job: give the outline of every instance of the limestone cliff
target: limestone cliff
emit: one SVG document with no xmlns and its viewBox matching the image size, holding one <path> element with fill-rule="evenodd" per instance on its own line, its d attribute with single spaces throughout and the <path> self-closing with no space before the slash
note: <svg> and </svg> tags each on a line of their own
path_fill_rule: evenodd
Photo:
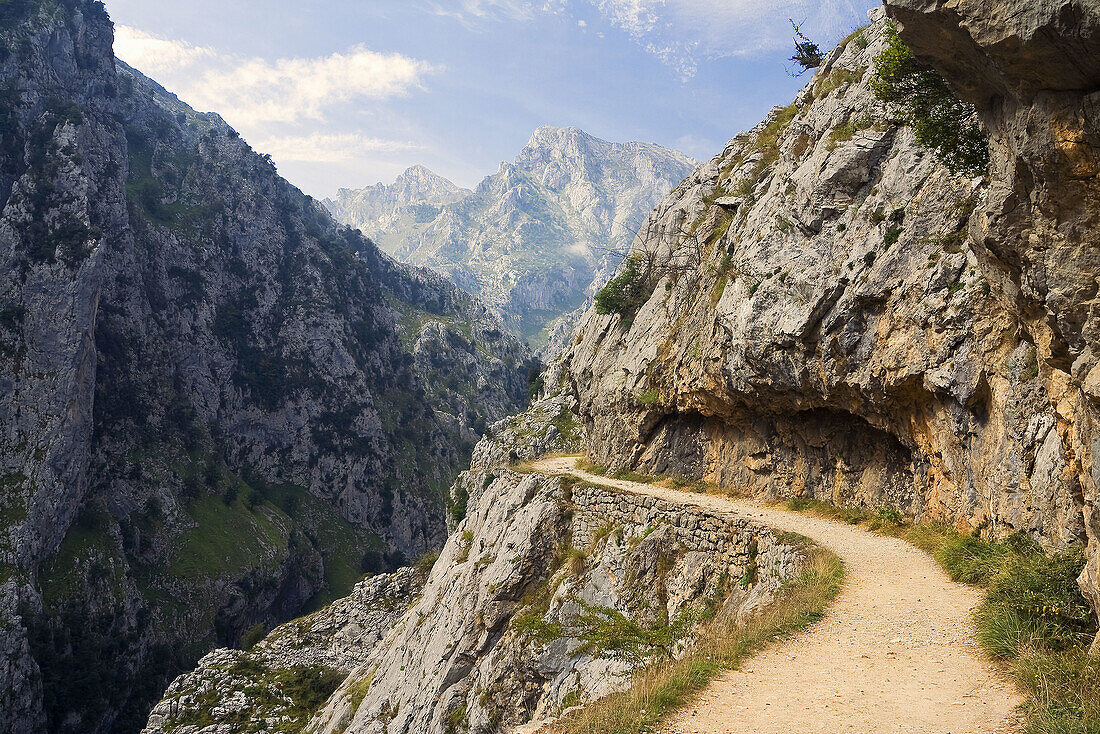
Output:
<svg viewBox="0 0 1100 734">
<path fill-rule="evenodd" d="M 1039 377 L 1056 424 L 1050 452 L 1060 458 L 1056 469 L 1083 512 L 1090 557 L 1080 585 L 1100 614 L 1100 466 L 1096 458 L 1100 395 L 1100 319 L 1096 311 L 1100 209 L 1100 8 L 1086 0 L 1001 0 L 991 4 L 967 0 L 949 5 L 915 0 L 888 0 L 889 13 L 899 22 L 900 34 L 919 58 L 936 68 L 962 97 L 974 103 L 991 138 L 992 162 L 989 187 L 968 230 L 984 270 L 997 282 L 1006 302 L 1036 346 Z"/>
<path fill-rule="evenodd" d="M 1051 548 L 1095 538 L 1092 397 L 1095 218 L 1097 214 L 1094 91 L 1098 85 L 1095 10 L 1075 2 L 934 2 L 930 0 L 889 0 L 904 39 L 975 104 L 990 135 L 994 162 L 985 181 L 952 176 L 872 94 L 868 74 L 885 45 L 886 12 L 872 11 L 872 24 L 836 48 L 797 99 L 703 165 L 657 209 L 632 248 L 641 263 L 658 263 L 658 277 L 635 312 L 586 315 L 562 364 L 574 386 L 593 456 L 602 463 L 710 479 L 749 493 L 771 496 L 807 495 L 844 505 L 892 506 L 911 516 L 949 521 L 970 532 L 1027 532 Z M 1083 583 L 1095 598 L 1095 552 Z"/>
<path fill-rule="evenodd" d="M 395 263 L 296 189 L 216 115 L 200 114 L 112 57 L 112 28 L 102 4 L 88 0 L 17 0 L 0 6 L 0 468 L 0 732 L 136 731 L 172 676 L 217 644 L 236 644 L 245 629 L 275 624 L 347 592 L 364 571 L 388 568 L 443 542 L 446 492 L 485 424 L 523 407 L 530 356 L 479 305 L 437 276 Z"/>
<path fill-rule="evenodd" d="M 274 682 L 300 678 L 322 667 L 331 672 L 307 731 L 331 733 L 442 734 L 458 731 L 486 734 L 556 717 L 564 710 L 628 686 L 632 670 L 655 650 L 639 649 L 620 657 L 583 635 L 583 614 L 619 613 L 647 628 L 676 624 L 683 645 L 688 645 L 695 622 L 715 613 L 737 619 L 767 603 L 802 566 L 802 541 L 775 533 L 751 521 L 557 477 L 518 473 L 498 463 L 527 449 L 530 436 L 549 437 L 542 450 L 567 447 L 570 417 L 567 399 L 551 398 L 501 427 L 477 447 L 478 467 L 462 475 L 451 490 L 463 513 L 413 605 L 399 618 L 386 616 L 399 605 L 388 602 L 380 614 L 380 591 L 410 572 L 364 581 L 353 595 L 322 612 L 278 628 L 252 652 L 218 651 L 205 657 L 197 671 L 180 676 L 154 711 L 145 734 L 199 734 L 245 731 L 257 725 L 273 728 L 279 717 L 295 716 L 289 701 L 265 694 Z"/>
</svg>

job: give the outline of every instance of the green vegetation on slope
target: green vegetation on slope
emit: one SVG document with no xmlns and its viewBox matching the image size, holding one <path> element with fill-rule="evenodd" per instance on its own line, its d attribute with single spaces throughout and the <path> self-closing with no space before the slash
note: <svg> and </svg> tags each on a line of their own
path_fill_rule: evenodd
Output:
<svg viewBox="0 0 1100 734">
<path fill-rule="evenodd" d="M 181 692 L 193 699 L 182 715 L 168 723 L 173 728 L 189 726 L 206 727 L 217 724 L 234 726 L 234 731 L 258 732 L 268 731 L 280 734 L 301 733 L 312 717 L 346 678 L 344 673 L 322 665 L 296 666 L 283 669 L 268 668 L 262 661 L 246 653 L 226 670 L 236 685 L 230 694 L 216 686 Z M 215 709 L 224 706 L 226 696 L 234 694 L 246 696 L 250 704 L 242 710 L 228 714 L 221 710 L 215 716 Z"/>
<path fill-rule="evenodd" d="M 887 31 L 888 48 L 876 59 L 876 77 L 871 86 L 877 96 L 900 111 L 906 123 L 914 130 L 918 143 L 934 151 L 953 172 L 976 176 L 982 175 L 988 167 L 990 159 L 988 138 L 980 126 L 973 121 L 975 113 L 973 106 L 960 100 L 953 94 L 940 74 L 917 60 L 910 49 L 900 38 L 895 27 L 891 26 Z"/>
<path fill-rule="evenodd" d="M 951 530 L 914 528 L 909 538 L 932 553 L 955 580 L 986 586 L 987 594 L 976 614 L 979 642 L 990 655 L 1005 663 L 1030 696 L 1025 706 L 1027 734 L 1059 734 L 1100 732 L 1100 660 L 1087 651 L 1097 630 L 1094 617 L 1075 581 L 1086 561 L 1079 547 L 1048 555 L 1027 536 L 1017 535 L 995 542 L 959 535 Z"/>
<path fill-rule="evenodd" d="M 653 274 L 645 266 L 644 259 L 636 254 L 625 260 L 617 275 L 610 280 L 605 287 L 596 294 L 595 303 L 596 312 L 603 315 L 618 314 L 625 321 L 632 320 L 638 310 L 650 297 L 656 284 L 653 281 Z"/>
<path fill-rule="evenodd" d="M 664 660 L 651 664 L 636 675 L 631 688 L 588 705 L 551 728 L 557 734 L 632 734 L 652 730 L 664 717 L 684 704 L 724 671 L 736 668 L 754 653 L 775 640 L 799 631 L 819 620 L 830 603 L 840 591 L 844 573 L 843 565 L 837 557 L 821 549 L 810 548 L 808 564 L 802 574 L 785 587 L 776 601 L 739 627 L 727 622 L 712 621 L 703 625 L 699 632 L 698 641 L 684 657 L 673 661 Z"/>
</svg>

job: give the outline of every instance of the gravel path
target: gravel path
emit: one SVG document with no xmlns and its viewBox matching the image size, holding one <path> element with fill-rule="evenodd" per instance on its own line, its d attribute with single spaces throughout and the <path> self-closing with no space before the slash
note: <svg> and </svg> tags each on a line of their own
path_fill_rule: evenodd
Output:
<svg viewBox="0 0 1100 734">
<path fill-rule="evenodd" d="M 660 731 L 667 734 L 1003 734 L 1015 730 L 1015 709 L 1023 699 L 1015 686 L 981 653 L 973 639 L 971 613 L 982 597 L 978 589 L 951 581 L 928 555 L 901 540 L 871 533 L 856 527 L 744 500 L 676 491 L 650 485 L 599 477 L 575 469 L 576 458 L 546 459 L 535 465 L 542 471 L 573 474 L 590 481 L 675 502 L 736 512 L 778 529 L 800 533 L 838 554 L 848 571 L 844 588 L 824 618 L 810 629 L 757 654 L 739 670 L 725 673 L 705 690 L 695 704 L 674 715 Z"/>
</svg>

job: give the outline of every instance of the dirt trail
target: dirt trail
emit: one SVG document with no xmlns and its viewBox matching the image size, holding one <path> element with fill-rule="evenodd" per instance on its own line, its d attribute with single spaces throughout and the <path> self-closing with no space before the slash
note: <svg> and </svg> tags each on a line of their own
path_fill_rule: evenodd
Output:
<svg viewBox="0 0 1100 734">
<path fill-rule="evenodd" d="M 571 473 L 590 481 L 669 501 L 734 512 L 758 520 L 774 528 L 803 534 L 842 557 L 848 571 L 844 588 L 824 618 L 807 631 L 760 652 L 737 671 L 728 672 L 712 683 L 696 702 L 669 720 L 661 731 L 666 734 L 998 734 L 1014 731 L 1014 710 L 1022 699 L 1016 687 L 981 653 L 973 639 L 971 613 L 980 600 L 980 590 L 951 581 L 927 554 L 898 539 L 877 535 L 852 526 L 743 500 L 675 491 L 651 485 L 611 479 L 576 470 L 574 458 L 544 460 L 535 465 L 542 471 Z"/>
</svg>

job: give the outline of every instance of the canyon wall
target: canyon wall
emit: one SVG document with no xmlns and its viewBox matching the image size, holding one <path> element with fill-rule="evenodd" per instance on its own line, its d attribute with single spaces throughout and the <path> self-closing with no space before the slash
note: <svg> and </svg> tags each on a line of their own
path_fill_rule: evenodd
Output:
<svg viewBox="0 0 1100 734">
<path fill-rule="evenodd" d="M 948 522 L 967 532 L 1030 534 L 1050 549 L 1087 541 L 1092 551 L 1081 586 L 1097 601 L 1094 443 L 1096 236 L 1096 11 L 1078 2 L 944 2 L 892 0 L 831 54 L 790 107 L 776 109 L 757 129 L 737 137 L 660 205 L 632 247 L 636 256 L 661 263 L 660 278 L 639 308 L 621 314 L 588 312 L 560 366 L 572 383 L 594 459 L 614 466 L 709 479 L 742 492 L 768 497 L 809 496 L 842 505 L 892 507 L 911 517 Z M 972 102 L 990 137 L 993 164 L 983 180 L 952 174 L 872 92 L 875 60 L 888 45 L 888 11 L 917 56 L 940 71 L 960 96 Z"/>
<path fill-rule="evenodd" d="M 235 644 L 246 630 L 278 623 L 347 593 L 364 571 L 389 569 L 444 542 L 446 493 L 485 425 L 524 407 L 531 355 L 478 304 L 438 276 L 393 262 L 357 233 L 336 224 L 320 205 L 293 187 L 217 115 L 199 113 L 112 56 L 112 26 L 102 4 L 88 0 L 19 0 L 0 7 L 0 471 L 0 732 L 137 732 L 169 680 L 215 646 Z"/>
</svg>

